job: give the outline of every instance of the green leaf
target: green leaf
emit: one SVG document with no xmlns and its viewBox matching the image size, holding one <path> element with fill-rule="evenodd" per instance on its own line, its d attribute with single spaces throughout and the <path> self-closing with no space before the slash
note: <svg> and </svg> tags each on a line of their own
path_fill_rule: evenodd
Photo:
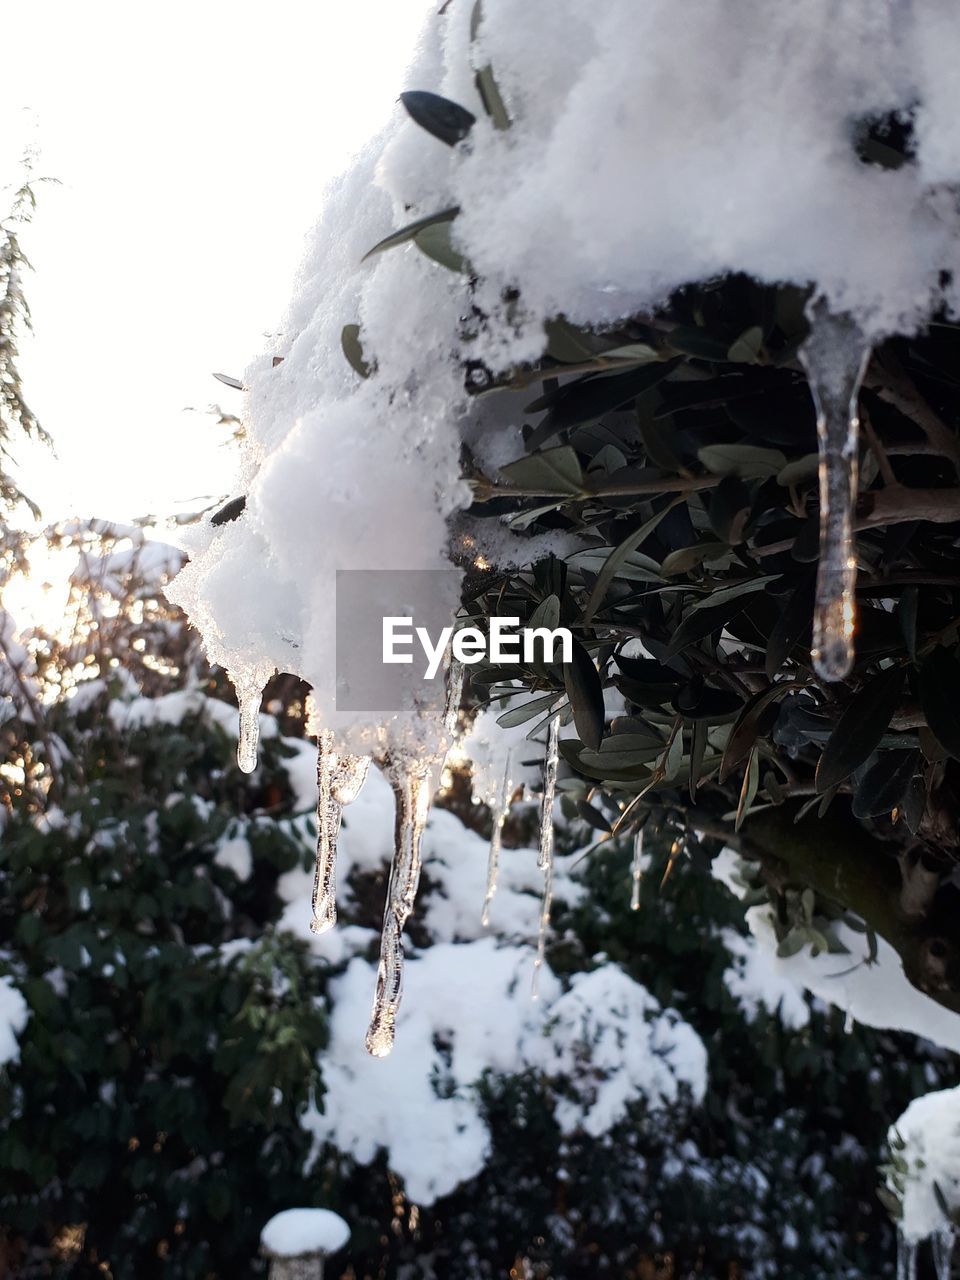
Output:
<svg viewBox="0 0 960 1280">
<path fill-rule="evenodd" d="M 744 331 L 730 346 L 727 353 L 727 360 L 738 363 L 757 363 L 762 352 L 764 335 L 762 327 L 758 326 L 752 326 Z"/>
<path fill-rule="evenodd" d="M 477 118 L 467 109 L 452 101 L 434 93 L 426 91 L 408 91 L 400 95 L 401 102 L 413 120 L 434 137 L 451 147 L 466 138 Z"/>
<path fill-rule="evenodd" d="M 360 261 L 366 261 L 375 255 L 413 240 L 421 230 L 438 223 L 449 222 L 455 219 L 460 211 L 459 206 L 454 206 L 417 220 L 392 233 L 373 246 Z"/>
<path fill-rule="evenodd" d="M 729 343 L 720 338 L 710 335 L 706 330 L 692 326 L 677 326 L 666 335 L 666 342 L 676 351 L 701 359 L 726 362 L 728 359 Z"/>
<path fill-rule="evenodd" d="M 362 378 L 368 378 L 374 370 L 374 366 L 367 363 L 364 357 L 360 339 L 360 326 L 356 324 L 346 324 L 341 331 L 341 345 L 344 355 L 351 366 Z"/>
<path fill-rule="evenodd" d="M 699 641 L 719 630 L 745 609 L 749 601 L 748 596 L 740 596 L 727 600 L 718 606 L 701 608 L 691 611 L 674 633 L 665 650 L 665 657 L 672 657 L 690 645 Z"/>
<path fill-rule="evenodd" d="M 765 663 L 765 673 L 768 680 L 773 680 L 794 648 L 799 643 L 811 626 L 814 586 L 813 577 L 808 577 L 798 585 L 782 608 L 777 621 L 768 639 Z"/>
<path fill-rule="evenodd" d="M 718 475 L 737 475 L 746 480 L 764 480 L 779 474 L 786 464 L 786 457 L 781 451 L 751 445 L 735 443 L 704 446 L 698 450 L 698 457 L 707 470 Z"/>
<path fill-rule="evenodd" d="M 492 66 L 488 64 L 476 72 L 475 83 L 485 111 L 490 118 L 495 128 L 499 130 L 507 130 L 512 124 L 504 102 L 494 77 Z"/>
<path fill-rule="evenodd" d="M 817 767 L 815 785 L 818 793 L 823 793 L 840 784 L 875 751 L 898 705 L 902 689 L 904 672 L 901 667 L 891 667 L 863 685 L 847 704 L 826 745 Z"/>
<path fill-rule="evenodd" d="M 915 750 L 892 750 L 879 753 L 878 758 L 861 779 L 854 794 L 852 807 L 854 815 L 860 819 L 889 814 L 902 805 L 913 778 L 920 766 L 920 753 Z"/>
<path fill-rule="evenodd" d="M 777 574 L 770 574 L 733 583 L 726 587 L 716 589 L 694 603 L 688 612 L 719 606 L 731 600 L 763 590 L 768 584 L 779 579 L 781 575 Z"/>
<path fill-rule="evenodd" d="M 919 699 L 929 728 L 944 750 L 954 758 L 960 759 L 960 668 L 953 654 L 938 646 L 930 653 L 921 666 L 919 681 Z"/>
<path fill-rule="evenodd" d="M 779 485 L 786 487 L 800 483 L 817 476 L 819 464 L 819 455 L 815 453 L 809 453 L 798 459 L 794 459 L 787 463 L 777 474 L 777 481 Z"/>
<path fill-rule="evenodd" d="M 564 682 L 578 734 L 585 747 L 595 750 L 599 748 L 602 736 L 605 716 L 602 683 L 596 666 L 585 648 L 575 638 L 572 647 L 572 661 L 563 664 Z"/>
<path fill-rule="evenodd" d="M 585 624 L 590 622 L 603 600 L 620 567 L 639 547 L 672 509 L 686 499 L 678 497 L 656 513 L 639 528 L 628 535 L 610 554 L 598 576 L 584 612 L 583 620 Z"/>
<path fill-rule="evenodd" d="M 595 349 L 590 343 L 590 335 L 586 331 L 582 331 L 573 326 L 561 316 L 545 322 L 544 328 L 547 338 L 546 353 L 553 359 L 562 363 L 577 364 L 593 359 L 597 353 Z"/>
<path fill-rule="evenodd" d="M 501 468 L 500 477 L 510 485 L 523 490 L 532 490 L 537 495 L 579 495 L 584 489 L 583 473 L 575 450 L 569 446 L 561 446 L 540 452 L 531 454 Z"/>
<path fill-rule="evenodd" d="M 497 718 L 497 724 L 504 728 L 516 727 L 531 720 L 542 712 L 546 711 L 556 703 L 560 695 L 555 692 L 512 707 Z"/>
<path fill-rule="evenodd" d="M 754 745 L 763 725 L 765 714 L 772 716 L 770 709 L 774 701 L 796 687 L 791 682 L 784 682 L 761 691 L 753 696 L 745 705 L 728 736 L 721 763 L 719 779 L 722 784 L 730 773 L 748 753 Z"/>
<path fill-rule="evenodd" d="M 433 223 L 417 232 L 414 238 L 414 243 L 427 257 L 455 273 L 465 274 L 469 272 L 469 265 L 464 257 L 452 244 L 452 224 L 448 221 Z"/>
</svg>

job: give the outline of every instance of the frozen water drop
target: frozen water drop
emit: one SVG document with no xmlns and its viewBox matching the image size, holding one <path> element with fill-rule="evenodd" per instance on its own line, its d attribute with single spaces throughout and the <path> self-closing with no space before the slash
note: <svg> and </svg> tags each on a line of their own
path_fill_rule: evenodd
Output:
<svg viewBox="0 0 960 1280">
<path fill-rule="evenodd" d="M 343 807 L 356 798 L 365 780 L 369 764 L 369 758 L 335 752 L 333 733 L 324 729 L 318 736 L 318 766 L 317 841 L 316 871 L 312 900 L 311 931 L 320 936 L 335 925 L 337 919 L 336 900 L 336 865 L 338 841 Z"/>
<path fill-rule="evenodd" d="M 856 552 L 853 527 L 858 484 L 858 393 L 870 354 L 870 346 L 860 328 L 850 315 L 834 315 L 821 300 L 811 310 L 811 331 L 800 352 L 816 408 L 819 458 L 820 546 L 814 606 L 812 656 L 814 667 L 821 679 L 836 681 L 847 677 L 854 659 Z"/>
<path fill-rule="evenodd" d="M 497 887 L 503 827 L 509 811 L 512 789 L 510 756 L 508 752 L 502 783 L 492 810 L 493 826 L 489 850 L 486 889 L 481 918 L 482 927 L 488 928 L 490 920 L 490 909 Z"/>
<path fill-rule="evenodd" d="M 540 975 L 545 959 L 546 942 L 549 930 L 552 905 L 554 872 L 552 857 L 544 873 L 544 883 L 540 909 L 537 948 L 534 964 L 531 995 L 533 1000 L 539 1000 L 539 987 Z"/>
</svg>

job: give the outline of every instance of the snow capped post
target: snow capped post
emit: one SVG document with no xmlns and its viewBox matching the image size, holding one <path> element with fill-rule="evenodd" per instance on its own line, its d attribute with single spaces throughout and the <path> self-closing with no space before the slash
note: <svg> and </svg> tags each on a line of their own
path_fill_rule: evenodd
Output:
<svg viewBox="0 0 960 1280">
<path fill-rule="evenodd" d="M 350 1230 L 346 1222 L 336 1213 L 323 1208 L 294 1208 L 277 1213 L 264 1227 L 261 1234 L 261 1253 L 270 1260 L 269 1280 L 323 1280 L 325 1259 L 343 1248 L 350 1239 Z"/>
</svg>

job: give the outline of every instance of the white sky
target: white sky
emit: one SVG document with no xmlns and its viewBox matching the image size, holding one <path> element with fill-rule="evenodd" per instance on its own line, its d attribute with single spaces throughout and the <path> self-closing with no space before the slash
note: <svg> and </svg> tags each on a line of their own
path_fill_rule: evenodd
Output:
<svg viewBox="0 0 960 1280">
<path fill-rule="evenodd" d="M 229 490 L 233 459 L 213 418 L 186 408 L 239 410 L 240 396 L 211 379 L 214 370 L 238 376 L 282 318 L 306 232 L 319 212 L 323 187 L 396 107 L 407 61 L 429 0 L 273 0 L 269 3 L 170 0 L 149 6 L 124 0 L 26 0 L 3 13 L 4 65 L 0 95 L 0 186 L 12 189 L 21 181 L 16 162 L 28 144 L 40 152 L 35 171 L 61 182 L 41 187 L 34 225 L 21 237 L 36 270 L 24 281 L 36 337 L 23 345 L 21 365 L 28 400 L 56 442 L 56 463 L 21 449 L 23 486 L 41 502 L 47 520 L 73 514 L 119 518 L 168 510 L 194 497 Z"/>
</svg>

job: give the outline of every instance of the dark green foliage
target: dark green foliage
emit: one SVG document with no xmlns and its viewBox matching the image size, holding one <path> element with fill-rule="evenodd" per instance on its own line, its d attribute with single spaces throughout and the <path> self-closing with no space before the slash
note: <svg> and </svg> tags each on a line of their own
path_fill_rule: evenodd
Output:
<svg viewBox="0 0 960 1280">
<path fill-rule="evenodd" d="M 65 708 L 57 724 L 86 774 L 84 785 L 69 785 L 62 809 L 37 823 L 27 810 L 9 820 L 0 855 L 0 949 L 32 1012 L 20 1042 L 20 1061 L 0 1075 L 0 1214 L 14 1257 L 76 1223 L 86 1224 L 82 1250 L 69 1274 L 99 1276 L 102 1261 L 115 1277 L 248 1275 L 265 1217 L 290 1203 L 310 1202 L 300 1173 L 310 1145 L 297 1116 L 322 1091 L 315 1055 L 325 1041 L 325 1021 L 318 1005 L 323 976 L 301 945 L 269 928 L 279 906 L 274 890 L 277 875 L 303 860 L 303 843 L 281 821 L 253 822 L 246 829 L 255 862 L 252 876 L 244 882 L 212 859 L 218 844 L 249 808 L 290 809 L 280 741 L 267 740 L 257 788 L 252 790 L 232 761 L 233 744 L 209 716 L 188 715 L 176 724 L 153 724 L 118 735 L 111 727 L 107 694 L 83 711 L 78 726 Z"/>
</svg>

